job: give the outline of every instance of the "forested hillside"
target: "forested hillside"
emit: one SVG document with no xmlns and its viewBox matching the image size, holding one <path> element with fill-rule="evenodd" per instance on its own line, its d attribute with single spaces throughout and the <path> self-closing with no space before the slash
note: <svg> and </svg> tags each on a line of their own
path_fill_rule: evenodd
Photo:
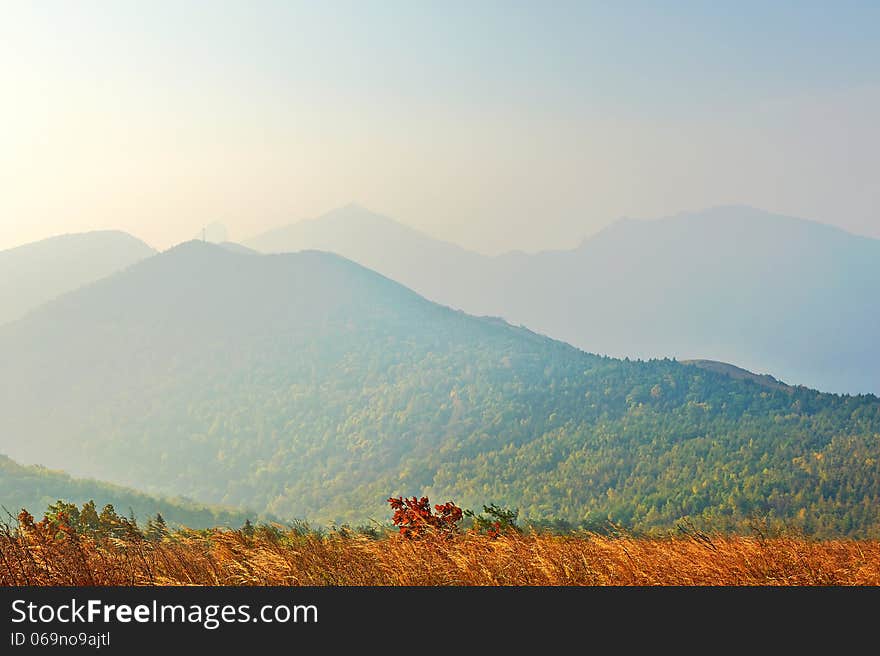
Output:
<svg viewBox="0 0 880 656">
<path fill-rule="evenodd" d="M 23 508 L 38 513 L 60 500 L 80 505 L 94 500 L 98 511 L 107 504 L 112 505 L 117 513 L 126 517 L 133 514 L 138 522 L 143 525 L 159 513 L 169 525 L 180 525 L 192 528 L 206 528 L 218 526 L 240 527 L 246 519 L 257 520 L 257 514 L 213 506 L 207 506 L 183 499 L 156 498 L 130 489 L 93 480 L 75 479 L 64 473 L 37 466 L 23 466 L 0 454 L 0 505 L 14 516 Z"/>
<path fill-rule="evenodd" d="M 194 241 L 146 261 L 116 276 L 69 295 L 0 330 L 0 441 L 0 447 L 17 458 L 166 494 L 182 494 L 207 502 L 252 506 L 282 517 L 358 521 L 387 516 L 383 501 L 390 495 L 424 493 L 471 508 L 490 502 L 519 507 L 524 519 L 558 519 L 595 524 L 610 520 L 638 528 L 667 527 L 683 517 L 742 527 L 753 515 L 781 518 L 812 533 L 875 534 L 880 530 L 880 403 L 874 396 L 840 397 L 797 387 L 776 389 L 669 360 L 642 362 L 599 357 L 495 319 L 477 318 L 433 304 L 398 284 L 338 256 L 315 252 L 270 256 L 241 254 Z"/>
</svg>

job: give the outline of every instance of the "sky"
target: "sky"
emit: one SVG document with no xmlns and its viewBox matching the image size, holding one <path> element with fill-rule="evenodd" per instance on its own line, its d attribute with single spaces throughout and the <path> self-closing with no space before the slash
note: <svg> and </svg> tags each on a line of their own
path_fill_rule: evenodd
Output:
<svg viewBox="0 0 880 656">
<path fill-rule="evenodd" d="M 832 224 L 856 233 L 880 238 L 880 56 L 880 2 L 569 2 L 467 1 L 252 2 L 0 1 L 0 250 L 56 234 L 106 228 L 126 230 L 161 249 L 192 237 L 205 225 L 220 220 L 235 241 L 354 202 L 436 236 L 484 253 L 571 247 L 619 217 L 652 218 L 718 205 L 743 204 Z"/>
</svg>

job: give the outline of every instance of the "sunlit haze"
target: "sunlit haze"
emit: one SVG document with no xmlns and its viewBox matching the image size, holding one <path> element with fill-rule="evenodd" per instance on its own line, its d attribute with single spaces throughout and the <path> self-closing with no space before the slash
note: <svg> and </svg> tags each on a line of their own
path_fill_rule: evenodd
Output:
<svg viewBox="0 0 880 656">
<path fill-rule="evenodd" d="M 484 253 L 569 247 L 620 216 L 651 218 L 736 202 L 839 226 L 859 234 L 880 237 L 880 130 L 879 3 L 762 3 L 696 4 L 675 15 L 652 2 L 611 8 L 603 3 L 218 2 L 5 2 L 0 20 L 0 249 L 61 233 L 104 228 L 124 229 L 160 249 L 192 237 L 205 225 L 220 220 L 235 241 L 354 201 L 438 237 Z"/>
</svg>

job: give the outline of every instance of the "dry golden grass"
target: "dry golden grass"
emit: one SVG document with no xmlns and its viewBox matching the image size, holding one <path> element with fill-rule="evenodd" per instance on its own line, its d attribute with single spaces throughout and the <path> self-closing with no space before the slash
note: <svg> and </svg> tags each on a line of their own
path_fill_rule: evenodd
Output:
<svg viewBox="0 0 880 656">
<path fill-rule="evenodd" d="M 702 535 L 661 538 L 608 537 L 591 534 L 556 536 L 531 534 L 503 536 L 495 539 L 469 532 L 447 539 L 436 537 L 412 540 L 393 535 L 378 540 L 357 536 L 260 530 L 252 537 L 238 531 L 178 532 L 158 542 L 135 537 L 94 539 L 70 534 L 47 536 L 39 532 L 8 529 L 0 537 L 0 585 L 14 585 L 375 585 L 410 586 L 471 585 L 485 586 L 512 585 L 542 586 L 581 585 L 880 585 L 880 541 L 815 541 L 791 537 L 772 538 Z"/>
</svg>

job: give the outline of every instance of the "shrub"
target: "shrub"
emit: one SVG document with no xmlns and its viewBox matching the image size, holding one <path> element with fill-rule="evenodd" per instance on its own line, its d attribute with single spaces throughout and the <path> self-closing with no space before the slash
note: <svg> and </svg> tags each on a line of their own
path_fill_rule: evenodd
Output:
<svg viewBox="0 0 880 656">
<path fill-rule="evenodd" d="M 398 527 L 400 535 L 409 538 L 423 537 L 428 534 L 438 534 L 444 536 L 450 536 L 458 531 L 458 524 L 464 515 L 462 509 L 450 501 L 444 504 L 435 505 L 433 512 L 428 497 L 414 498 L 392 497 L 387 500 L 394 512 L 392 519 L 393 524 Z"/>
<path fill-rule="evenodd" d="M 517 525 L 518 509 L 510 509 L 498 506 L 494 503 L 487 506 L 483 504 L 483 514 L 477 514 L 470 510 L 466 510 L 464 514 L 473 520 L 473 530 L 493 538 L 506 534 L 521 533 L 521 529 Z"/>
</svg>

